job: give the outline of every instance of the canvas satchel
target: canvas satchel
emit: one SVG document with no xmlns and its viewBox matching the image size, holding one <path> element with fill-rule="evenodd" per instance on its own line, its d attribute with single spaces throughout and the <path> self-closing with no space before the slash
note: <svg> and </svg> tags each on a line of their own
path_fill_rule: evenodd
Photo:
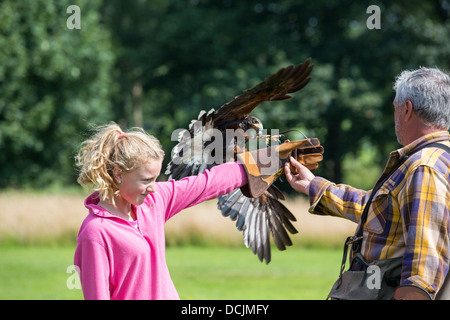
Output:
<svg viewBox="0 0 450 320">
<path fill-rule="evenodd" d="M 376 260 L 370 263 L 367 262 L 360 253 L 357 253 L 352 262 L 357 261 L 362 270 L 353 270 L 351 268 L 343 273 L 333 286 L 328 296 L 329 299 L 340 300 L 389 300 L 393 298 L 395 290 L 400 281 L 403 257 L 381 260 Z"/>
</svg>

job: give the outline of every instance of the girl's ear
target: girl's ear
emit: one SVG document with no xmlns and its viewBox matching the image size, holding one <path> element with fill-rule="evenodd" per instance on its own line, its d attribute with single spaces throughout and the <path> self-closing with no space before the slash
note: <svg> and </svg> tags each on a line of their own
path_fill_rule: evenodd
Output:
<svg viewBox="0 0 450 320">
<path fill-rule="evenodd" d="M 118 181 L 119 185 L 122 181 L 122 178 L 123 170 L 121 169 L 117 166 L 115 167 L 114 167 L 113 171 L 113 175 L 117 183 Z"/>
</svg>

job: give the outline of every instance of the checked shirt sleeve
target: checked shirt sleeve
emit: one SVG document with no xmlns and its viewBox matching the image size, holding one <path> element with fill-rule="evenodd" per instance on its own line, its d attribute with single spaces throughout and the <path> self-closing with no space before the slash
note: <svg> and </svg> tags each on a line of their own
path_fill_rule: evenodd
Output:
<svg viewBox="0 0 450 320">
<path fill-rule="evenodd" d="M 309 191 L 310 207 L 309 212 L 313 214 L 336 216 L 348 219 L 354 222 L 359 223 L 365 203 L 367 202 L 370 195 L 370 192 L 359 189 L 343 184 L 337 185 L 321 177 L 315 177 L 311 183 Z"/>
<path fill-rule="evenodd" d="M 406 245 L 403 263 L 402 276 L 400 285 L 416 285 L 423 289 L 433 296 L 442 285 L 448 270 L 448 255 L 449 245 L 448 241 L 449 231 L 449 209 L 447 205 L 450 201 L 449 196 L 449 185 L 445 178 L 429 166 L 419 166 L 407 180 L 405 185 L 398 197 L 404 205 L 401 209 L 405 228 L 407 232 L 405 241 Z"/>
</svg>

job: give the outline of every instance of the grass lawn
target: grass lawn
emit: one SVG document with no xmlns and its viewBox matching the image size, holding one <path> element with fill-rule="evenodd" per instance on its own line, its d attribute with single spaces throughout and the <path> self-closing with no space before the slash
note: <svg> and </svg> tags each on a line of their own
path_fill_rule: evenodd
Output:
<svg viewBox="0 0 450 320">
<path fill-rule="evenodd" d="M 215 299 L 234 300 L 257 299 L 279 299 L 283 300 L 298 299 L 325 299 L 332 285 L 337 278 L 342 257 L 341 249 L 307 249 L 306 248 L 290 248 L 283 252 L 272 250 L 272 261 L 269 265 L 263 264 L 247 248 L 172 248 L 167 251 L 167 260 L 172 277 L 181 299 Z"/>
<path fill-rule="evenodd" d="M 283 252 L 273 251 L 272 262 L 268 265 L 262 264 L 247 248 L 195 247 L 169 247 L 166 252 L 168 265 L 174 282 L 182 299 L 196 300 L 203 299 L 235 300 L 252 299 L 325 299 L 330 287 L 337 278 L 341 256 L 341 250 L 329 249 L 319 249 L 291 248 Z M 67 269 L 73 262 L 74 246 L 0 246 L 0 299 L 82 299 L 82 292 L 78 289 L 68 290 L 67 281 L 73 273 L 67 273 Z"/>
<path fill-rule="evenodd" d="M 68 290 L 66 283 L 68 278 L 71 274 L 66 272 L 69 265 L 73 265 L 73 258 L 74 248 L 70 246 L 59 247 L 33 246 L 0 246 L 0 299 L 82 299 L 82 294 L 81 290 Z"/>
</svg>

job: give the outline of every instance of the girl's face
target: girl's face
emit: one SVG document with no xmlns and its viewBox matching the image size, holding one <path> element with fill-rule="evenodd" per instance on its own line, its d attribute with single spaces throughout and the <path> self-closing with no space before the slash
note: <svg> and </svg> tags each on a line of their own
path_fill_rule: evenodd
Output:
<svg viewBox="0 0 450 320">
<path fill-rule="evenodd" d="M 117 180 L 121 180 L 119 187 L 119 193 L 122 198 L 129 203 L 136 205 L 142 204 L 147 196 L 151 192 L 155 192 L 156 188 L 156 180 L 160 173 L 162 166 L 162 161 L 152 159 L 152 160 L 133 170 L 128 172 L 122 172 L 116 175 Z"/>
</svg>

